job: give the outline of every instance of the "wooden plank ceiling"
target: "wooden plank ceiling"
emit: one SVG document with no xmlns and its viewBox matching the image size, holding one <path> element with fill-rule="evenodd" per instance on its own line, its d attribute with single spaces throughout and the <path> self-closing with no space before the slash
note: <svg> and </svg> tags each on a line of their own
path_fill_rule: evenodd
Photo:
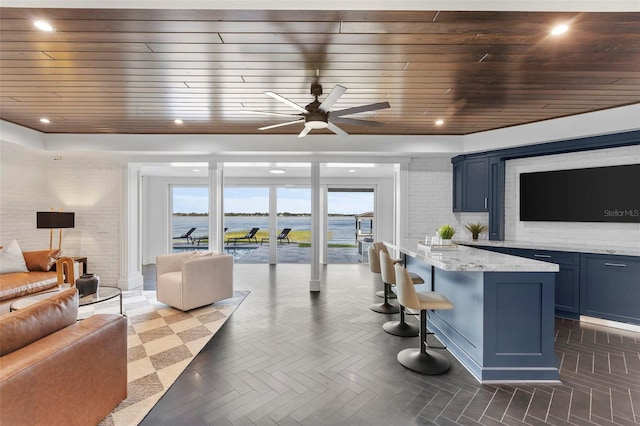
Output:
<svg viewBox="0 0 640 426">
<path fill-rule="evenodd" d="M 350 117 L 384 122 L 385 126 L 376 128 L 341 125 L 348 133 L 402 135 L 465 134 L 610 108 L 640 102 L 640 13 L 568 13 L 365 11 L 251 11 L 34 9 L 0 8 L 0 119 L 48 133 L 89 133 L 297 134 L 302 128 L 302 123 L 259 132 L 258 127 L 290 121 L 284 117 L 242 113 L 241 108 L 295 114 L 290 107 L 263 94 L 266 90 L 276 92 L 303 106 L 314 100 L 308 91 L 318 72 L 326 96 L 337 83 L 349 89 L 334 107 L 339 109 L 388 100 L 392 108 Z M 47 19 L 55 28 L 54 33 L 36 30 L 33 19 Z M 548 33 L 560 21 L 571 25 L 568 33 L 555 37 Z M 436 119 L 446 120 L 443 126 L 434 125 Z M 52 121 L 48 124 L 39 123 L 43 116 Z M 184 120 L 182 125 L 174 124 L 176 117 Z"/>
</svg>

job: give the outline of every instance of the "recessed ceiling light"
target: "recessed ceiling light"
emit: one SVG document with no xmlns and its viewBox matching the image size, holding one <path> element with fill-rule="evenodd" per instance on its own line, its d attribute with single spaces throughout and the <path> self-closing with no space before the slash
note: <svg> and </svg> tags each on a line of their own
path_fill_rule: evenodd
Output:
<svg viewBox="0 0 640 426">
<path fill-rule="evenodd" d="M 52 32 L 54 29 L 48 22 L 39 20 L 38 21 L 34 21 L 34 26 L 39 29 L 43 31 Z"/>
<path fill-rule="evenodd" d="M 435 120 L 435 125 L 440 126 L 444 124 L 444 120 L 440 119 L 436 119 L 438 120 Z"/>
<path fill-rule="evenodd" d="M 183 120 L 179 119 L 175 119 L 174 122 L 174 123 L 180 125 L 178 124 L 183 124 Z"/>
<path fill-rule="evenodd" d="M 358 170 L 353 169 L 349 169 L 348 172 L 350 173 L 354 173 Z"/>
<path fill-rule="evenodd" d="M 551 34 L 554 35 L 559 35 L 563 34 L 567 32 L 569 28 L 569 26 L 565 24 L 559 24 L 552 29 Z"/>
<path fill-rule="evenodd" d="M 40 121 L 41 123 L 48 124 L 50 123 L 50 120 L 46 118 L 41 118 Z"/>
<path fill-rule="evenodd" d="M 193 172 L 200 172 L 200 169 L 192 169 Z"/>
<path fill-rule="evenodd" d="M 282 169 L 272 169 L 271 168 L 270 173 L 275 174 L 282 174 L 286 173 L 286 171 Z"/>
</svg>

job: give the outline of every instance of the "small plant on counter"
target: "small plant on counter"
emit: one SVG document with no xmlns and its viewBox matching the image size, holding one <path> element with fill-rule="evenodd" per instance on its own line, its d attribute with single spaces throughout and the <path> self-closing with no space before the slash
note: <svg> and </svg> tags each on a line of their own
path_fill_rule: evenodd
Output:
<svg viewBox="0 0 640 426">
<path fill-rule="evenodd" d="M 479 234 L 488 230 L 488 227 L 484 224 L 480 222 L 476 222 L 478 223 L 466 223 L 465 228 L 470 232 L 471 232 L 473 240 L 477 240 L 479 236 Z"/>
<path fill-rule="evenodd" d="M 454 236 L 455 232 L 456 232 L 454 228 L 448 224 L 446 224 L 442 226 L 437 230 L 439 236 L 444 240 L 449 240 Z"/>
</svg>

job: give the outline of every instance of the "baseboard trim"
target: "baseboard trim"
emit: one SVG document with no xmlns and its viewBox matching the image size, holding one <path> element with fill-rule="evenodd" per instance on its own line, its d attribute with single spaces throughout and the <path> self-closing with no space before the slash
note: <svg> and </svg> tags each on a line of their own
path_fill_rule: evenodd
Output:
<svg viewBox="0 0 640 426">
<path fill-rule="evenodd" d="M 636 325 L 609 320 L 580 315 L 580 321 L 582 322 L 604 326 L 609 327 L 621 329 L 634 332 L 640 332 L 640 325 Z"/>
</svg>

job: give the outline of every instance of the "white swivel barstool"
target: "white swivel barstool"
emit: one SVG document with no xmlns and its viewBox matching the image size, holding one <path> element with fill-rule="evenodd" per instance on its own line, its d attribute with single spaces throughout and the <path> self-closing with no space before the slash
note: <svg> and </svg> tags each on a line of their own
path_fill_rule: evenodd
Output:
<svg viewBox="0 0 640 426">
<path fill-rule="evenodd" d="M 397 283 L 396 288 L 399 303 L 404 307 L 414 309 L 420 311 L 420 347 L 405 349 L 399 352 L 397 356 L 398 361 L 405 367 L 414 371 L 424 374 L 439 374 L 447 371 L 450 367 L 450 362 L 446 357 L 438 353 L 431 351 L 427 351 L 427 310 L 451 309 L 454 307 L 449 300 L 441 294 L 434 291 L 425 291 L 417 292 L 415 289 L 409 273 L 404 267 L 396 264 L 395 269 Z"/>
<path fill-rule="evenodd" d="M 389 254 L 386 245 L 382 242 L 374 242 L 370 248 L 369 246 L 368 256 L 370 268 L 372 272 L 380 274 L 381 273 L 379 259 L 379 254 L 381 250 Z M 377 291 L 376 294 L 379 297 L 384 298 L 385 294 L 384 290 L 380 291 Z M 389 293 L 387 296 L 388 299 L 395 299 L 396 295 L 393 293 Z M 398 263 L 402 263 L 402 259 L 391 259 L 394 264 Z M 373 249 L 373 252 L 370 250 Z"/>
<path fill-rule="evenodd" d="M 383 293 L 384 301 L 385 302 L 371 305 L 370 309 L 376 312 L 386 314 L 394 314 L 400 312 L 400 308 L 396 305 L 389 303 L 389 297 L 391 293 L 390 288 L 391 284 L 384 279 L 384 275 L 382 275 L 384 288 Z M 375 264 L 375 268 L 377 268 L 378 272 L 382 274 L 382 265 L 380 260 L 383 255 L 389 257 L 385 252 L 381 251 L 377 254 L 374 248 L 369 248 L 369 261 L 371 266 Z"/>
<path fill-rule="evenodd" d="M 410 324 L 405 321 L 405 308 L 401 303 L 399 307 L 400 313 L 400 317 L 399 321 L 389 321 L 383 324 L 383 329 L 388 333 L 396 336 L 405 337 L 414 337 L 419 335 L 419 328 L 414 324 Z M 380 266 L 383 282 L 391 287 L 396 286 L 396 275 L 393 262 L 389 255 L 386 252 L 380 251 Z M 410 279 L 414 285 L 423 284 L 424 280 L 418 275 L 410 272 Z"/>
</svg>

